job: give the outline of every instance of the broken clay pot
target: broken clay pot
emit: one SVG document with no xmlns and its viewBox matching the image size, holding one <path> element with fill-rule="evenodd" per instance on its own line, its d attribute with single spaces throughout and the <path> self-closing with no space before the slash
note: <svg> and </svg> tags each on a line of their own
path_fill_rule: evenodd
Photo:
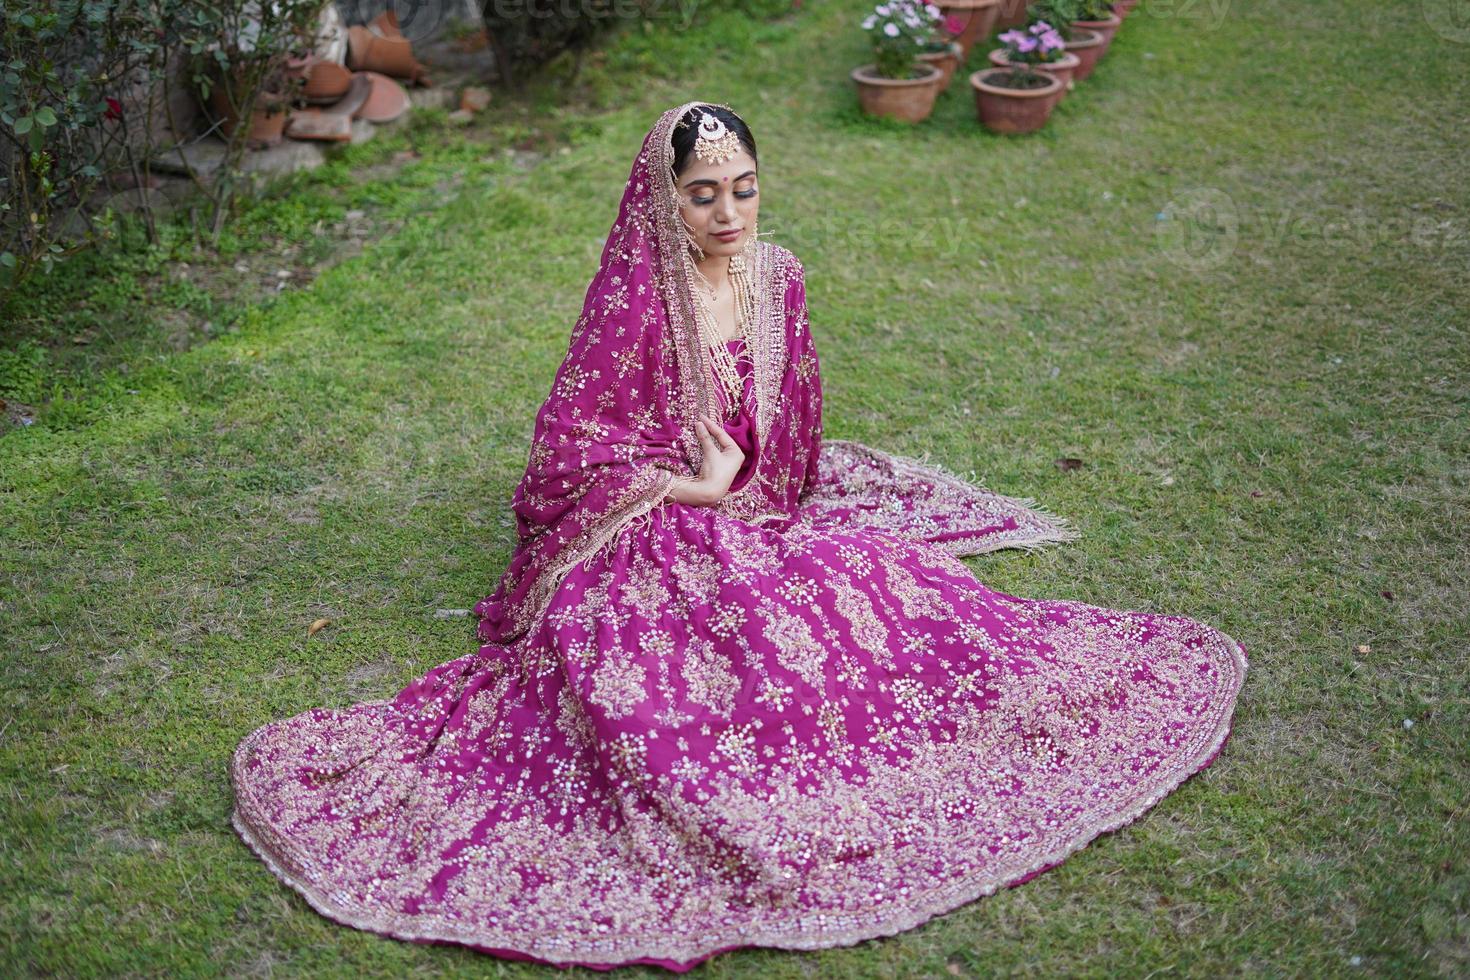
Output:
<svg viewBox="0 0 1470 980">
<path fill-rule="evenodd" d="M 356 76 L 367 78 L 371 84 L 371 90 L 366 100 L 355 114 L 357 118 L 362 118 L 375 123 L 385 123 L 398 118 L 410 107 L 411 101 L 408 92 L 395 80 L 375 71 L 361 71 Z"/>
</svg>

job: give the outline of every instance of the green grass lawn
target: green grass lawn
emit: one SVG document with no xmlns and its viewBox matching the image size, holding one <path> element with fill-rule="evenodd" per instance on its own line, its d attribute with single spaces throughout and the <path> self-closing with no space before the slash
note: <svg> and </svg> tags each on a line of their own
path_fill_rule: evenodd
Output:
<svg viewBox="0 0 1470 980">
<path fill-rule="evenodd" d="M 325 262 L 320 229 L 360 208 L 385 231 L 298 289 L 223 298 L 179 272 L 183 238 L 86 257 L 22 297 L 3 338 L 12 398 L 36 403 L 36 423 L 0 434 L 0 972 L 28 974 L 530 975 L 539 968 L 377 937 L 328 922 L 273 878 L 230 829 L 229 753 L 248 730 L 305 709 L 379 698 L 475 646 L 471 619 L 435 619 L 436 608 L 467 608 L 493 588 L 514 542 L 508 501 L 641 138 L 663 109 L 693 98 L 728 102 L 751 122 L 762 158 L 762 232 L 801 256 L 826 390 L 826 434 L 937 462 L 1070 518 L 1079 542 L 971 560 L 982 581 L 1009 593 L 1192 616 L 1244 642 L 1252 661 L 1230 741 L 1218 761 L 1140 819 L 1044 875 L 893 938 L 813 953 L 741 950 L 708 963 L 705 976 L 1463 975 L 1470 970 L 1470 714 L 1467 710 L 1470 465 L 1470 48 L 1428 28 L 1441 3 L 1142 4 L 1100 65 L 1033 138 L 1001 139 L 980 131 L 963 75 L 917 129 L 863 119 L 846 72 L 864 59 L 857 6 L 813 0 L 776 21 L 702 13 L 694 28 L 626 32 L 589 60 L 574 83 L 553 73 L 466 132 L 430 112 L 248 207 L 225 242 L 224 266 L 284 243 L 306 267 Z M 517 165 L 505 151 L 531 141 L 550 151 L 537 166 Z M 168 344 L 169 316 L 213 327 Z M 83 345 L 67 338 L 99 321 L 108 325 Z M 407 148 L 411 162 L 371 173 Z"/>
</svg>

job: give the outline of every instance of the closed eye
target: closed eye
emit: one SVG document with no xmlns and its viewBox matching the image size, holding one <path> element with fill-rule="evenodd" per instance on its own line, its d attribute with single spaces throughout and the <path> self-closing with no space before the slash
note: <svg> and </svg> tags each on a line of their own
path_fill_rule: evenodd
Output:
<svg viewBox="0 0 1470 980">
<path fill-rule="evenodd" d="M 758 191 L 754 188 L 746 191 L 735 191 L 733 195 L 744 200 L 755 196 Z M 706 198 L 691 198 L 691 203 L 695 204 L 704 205 L 714 203 L 715 197 L 708 197 Z"/>
</svg>

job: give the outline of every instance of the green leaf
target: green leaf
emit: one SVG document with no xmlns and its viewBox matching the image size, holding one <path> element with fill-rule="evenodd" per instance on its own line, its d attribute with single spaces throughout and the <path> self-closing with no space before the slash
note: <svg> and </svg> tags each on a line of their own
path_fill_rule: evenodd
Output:
<svg viewBox="0 0 1470 980">
<path fill-rule="evenodd" d="M 17 136 L 24 135 L 31 131 L 34 121 L 31 116 L 23 116 L 16 120 L 13 126 L 14 131 Z"/>
<path fill-rule="evenodd" d="M 41 126 L 46 127 L 54 126 L 57 122 L 57 118 L 53 110 L 48 105 L 37 111 L 35 116 L 36 120 Z"/>
<path fill-rule="evenodd" d="M 17 264 L 16 258 L 10 251 L 6 251 L 0 254 L 0 265 L 10 268 L 15 268 Z"/>
</svg>

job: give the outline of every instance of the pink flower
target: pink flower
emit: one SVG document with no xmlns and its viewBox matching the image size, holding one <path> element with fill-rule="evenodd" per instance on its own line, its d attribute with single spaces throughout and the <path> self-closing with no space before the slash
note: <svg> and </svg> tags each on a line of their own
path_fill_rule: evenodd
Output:
<svg viewBox="0 0 1470 980">
<path fill-rule="evenodd" d="M 1023 53 L 1028 53 L 1034 50 L 1038 47 L 1038 41 L 1034 38 L 1028 36 L 1022 35 L 1016 46 L 1019 51 Z"/>
<path fill-rule="evenodd" d="M 1056 30 L 1052 30 L 1043 35 L 1040 40 L 1044 50 L 1053 50 L 1065 48 L 1065 41 Z"/>
<path fill-rule="evenodd" d="M 998 36 L 998 40 L 1007 45 L 1016 45 L 1026 38 L 1025 34 L 1018 30 L 1014 29 Z"/>
<path fill-rule="evenodd" d="M 953 35 L 959 35 L 965 28 L 965 20 L 956 15 L 951 14 L 944 18 L 944 29 L 949 33 Z"/>
</svg>

